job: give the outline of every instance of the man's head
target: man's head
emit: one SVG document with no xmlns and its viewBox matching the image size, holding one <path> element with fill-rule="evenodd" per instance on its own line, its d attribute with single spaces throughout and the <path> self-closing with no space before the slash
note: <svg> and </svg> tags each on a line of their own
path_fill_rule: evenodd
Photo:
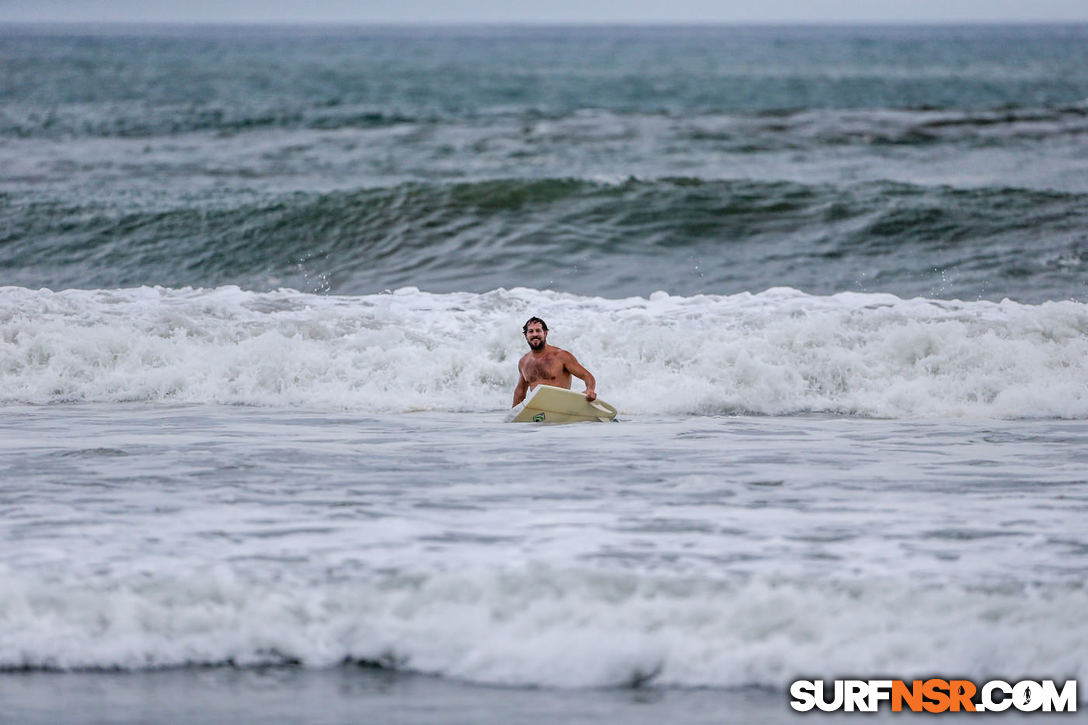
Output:
<svg viewBox="0 0 1088 725">
<path fill-rule="evenodd" d="M 540 318 L 536 317 L 532 317 L 523 325 L 523 332 L 527 342 L 532 350 L 538 350 L 543 348 L 546 344 L 548 329 L 547 324 Z"/>
</svg>

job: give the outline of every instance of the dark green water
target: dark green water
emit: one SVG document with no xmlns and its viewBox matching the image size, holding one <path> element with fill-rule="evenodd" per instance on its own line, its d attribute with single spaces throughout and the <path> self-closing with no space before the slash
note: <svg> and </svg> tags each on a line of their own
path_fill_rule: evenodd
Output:
<svg viewBox="0 0 1088 725">
<path fill-rule="evenodd" d="M 356 29 L 7 27 L 0 35 L 0 283 L 29 287 L 219 286 L 364 294 L 407 285 L 441 293 L 523 286 L 606 296 L 754 292 L 781 285 L 820 295 L 851 290 L 926 296 L 1040 301 L 1083 298 L 1086 282 L 1088 183 L 1088 26 L 939 28 L 492 28 Z"/>
</svg>

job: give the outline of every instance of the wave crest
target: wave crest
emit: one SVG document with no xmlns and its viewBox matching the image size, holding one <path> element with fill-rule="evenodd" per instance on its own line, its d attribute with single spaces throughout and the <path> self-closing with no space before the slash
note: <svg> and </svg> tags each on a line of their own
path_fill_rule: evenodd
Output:
<svg viewBox="0 0 1088 725">
<path fill-rule="evenodd" d="M 1000 188 L 968 190 L 920 187 L 886 182 L 845 188 L 784 182 L 709 181 L 690 178 L 628 179 L 614 184 L 568 177 L 531 180 L 505 179 L 450 184 L 408 183 L 390 187 L 318 194 L 297 194 L 225 208 L 191 207 L 111 213 L 106 210 L 50 204 L 11 205 L 12 228 L 20 231 L 9 242 L 3 267 L 10 283 L 31 287 L 215 286 L 229 283 L 260 291 L 285 286 L 355 295 L 411 285 L 436 291 L 483 291 L 503 287 L 557 288 L 576 293 L 623 296 L 665 289 L 681 294 L 751 290 L 786 285 L 824 294 L 845 290 L 877 289 L 902 295 L 988 297 L 998 294 L 1033 301 L 1064 298 L 1078 288 L 1086 254 L 1082 234 L 1088 202 L 1083 194 Z"/>
</svg>

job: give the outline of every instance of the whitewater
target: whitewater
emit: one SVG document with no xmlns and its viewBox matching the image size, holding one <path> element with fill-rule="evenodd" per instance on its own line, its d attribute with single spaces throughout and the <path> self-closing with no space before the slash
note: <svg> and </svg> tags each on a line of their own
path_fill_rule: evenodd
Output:
<svg viewBox="0 0 1088 725">
<path fill-rule="evenodd" d="M 558 688 L 713 688 L 733 708 L 739 693 L 784 691 L 790 680 L 815 673 L 881 672 L 910 678 L 948 670 L 978 679 L 1043 672 L 1084 678 L 1088 635 L 1078 614 L 1088 607 L 1083 539 L 1088 309 L 1083 303 L 969 302 L 851 293 L 820 297 L 785 288 L 727 296 L 601 298 L 521 288 L 484 293 L 434 294 L 407 287 L 374 296 L 148 287 L 98 291 L 0 289 L 4 546 L 0 668 L 27 673 L 275 668 L 342 673 L 344 667 L 438 677 L 479 687 Z M 523 343 L 519 325 L 530 312 L 549 320 L 552 342 L 575 350 L 621 413 L 621 423 L 548 427 L 503 424 Z M 773 696 L 744 704 L 765 717 Z"/>
<path fill-rule="evenodd" d="M 781 287 L 756 294 L 681 297 L 658 291 L 647 298 L 608 299 L 521 288 L 484 293 L 428 294 L 412 287 L 366 296 L 313 295 L 287 290 L 259 293 L 228 287 L 209 289 L 30 290 L 0 287 L 0 400 L 25 403 L 154 401 L 332 408 L 354 412 L 497 411 L 507 404 L 515 362 L 523 352 L 519 326 L 530 314 L 542 315 L 555 331 L 552 338 L 573 350 L 604 381 L 616 406 L 633 415 L 689 415 L 833 413 L 879 417 L 1088 418 L 1088 304 L 1071 301 L 1032 304 L 900 298 L 886 294 L 842 293 L 824 298 Z"/>
<path fill-rule="evenodd" d="M 1 26 L 0 55 L 0 723 L 473 723 L 766 723 L 855 718 L 792 712 L 787 691 L 795 679 L 1079 679 L 1082 710 L 1088 667 L 1088 285 L 1087 26 L 866 27 L 322 28 Z M 553 344 L 573 352 L 620 414 L 615 424 L 507 425 L 528 317 L 545 318 Z M 867 721 L 916 719 L 885 711 Z"/>
<path fill-rule="evenodd" d="M 320 670 L 358 664 L 488 685 L 563 688 L 652 687 L 777 688 L 807 672 L 892 672 L 907 677 L 949 668 L 977 679 L 1037 672 L 1084 678 L 1085 610 L 1082 478 L 1088 430 L 1083 421 L 876 420 L 821 416 L 631 416 L 622 423 L 549 427 L 505 424 L 493 413 L 364 414 L 323 410 L 150 403 L 88 403 L 62 406 L 7 406 L 2 417 L 5 466 L 2 668 L 18 671 L 145 671 L 165 668 L 295 666 Z"/>
</svg>

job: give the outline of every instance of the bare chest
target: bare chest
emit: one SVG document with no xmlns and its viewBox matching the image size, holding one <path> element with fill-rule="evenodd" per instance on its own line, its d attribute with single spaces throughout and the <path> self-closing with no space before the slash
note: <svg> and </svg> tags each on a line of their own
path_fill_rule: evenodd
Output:
<svg viewBox="0 0 1088 725">
<path fill-rule="evenodd" d="M 520 366 L 522 375 L 528 383 L 555 381 L 563 380 L 564 370 L 562 362 L 555 356 L 534 356 L 530 355 L 522 360 Z"/>
</svg>

